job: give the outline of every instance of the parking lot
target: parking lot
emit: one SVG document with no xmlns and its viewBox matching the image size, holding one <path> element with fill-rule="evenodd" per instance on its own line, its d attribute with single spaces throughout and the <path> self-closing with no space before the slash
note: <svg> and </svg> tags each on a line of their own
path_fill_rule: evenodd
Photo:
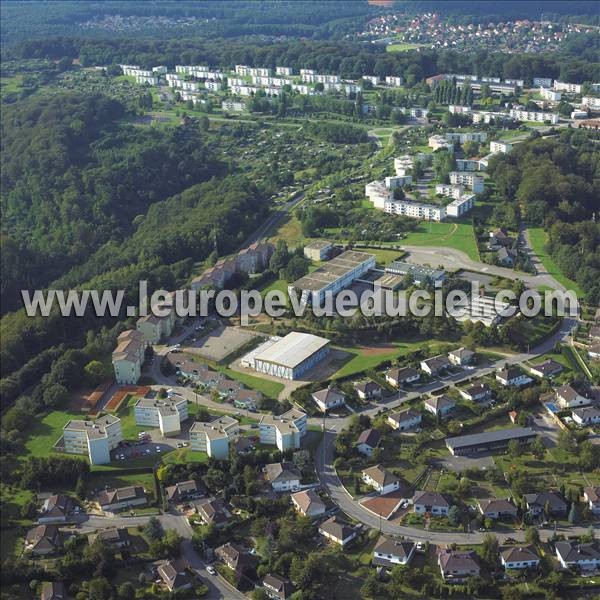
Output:
<svg viewBox="0 0 600 600">
<path fill-rule="evenodd" d="M 203 336 L 201 330 L 199 333 L 200 338 L 195 341 L 191 340 L 182 344 L 188 352 L 216 362 L 221 362 L 228 356 L 245 344 L 254 337 L 253 334 L 230 326 L 220 326 Z"/>
</svg>

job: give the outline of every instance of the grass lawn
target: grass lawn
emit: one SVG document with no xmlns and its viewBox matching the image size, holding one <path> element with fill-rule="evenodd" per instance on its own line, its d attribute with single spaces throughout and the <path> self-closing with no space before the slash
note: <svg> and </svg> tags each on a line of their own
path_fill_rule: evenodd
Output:
<svg viewBox="0 0 600 600">
<path fill-rule="evenodd" d="M 155 489 L 154 478 L 153 473 L 139 473 L 133 474 L 125 473 L 121 474 L 109 473 L 104 473 L 101 471 L 95 471 L 90 474 L 88 482 L 88 490 L 100 489 L 106 486 L 110 488 L 137 485 L 143 486 L 147 490 L 153 494 Z"/>
<path fill-rule="evenodd" d="M 302 233 L 301 224 L 294 211 L 290 215 L 286 216 L 279 228 L 269 239 L 269 241 L 275 244 L 280 239 L 284 239 L 287 243 L 290 249 L 300 246 L 303 246 L 306 240 Z"/>
<path fill-rule="evenodd" d="M 357 248 L 357 250 L 362 251 L 375 255 L 378 265 L 386 266 L 390 263 L 395 260 L 401 260 L 406 253 L 404 251 L 400 250 L 377 249 L 373 248 Z"/>
<path fill-rule="evenodd" d="M 224 373 L 232 379 L 237 380 L 244 384 L 247 387 L 259 391 L 269 398 L 276 399 L 281 391 L 284 389 L 284 385 L 278 382 L 265 379 L 244 373 L 239 372 L 228 368 L 219 368 L 217 365 L 217 369 Z"/>
<path fill-rule="evenodd" d="M 1 516 L 2 532 L 0 546 L 0 559 L 3 561 L 7 558 L 16 556 L 20 550 L 21 527 L 33 525 L 31 520 L 21 518 L 21 509 L 29 502 L 32 497 L 32 493 L 27 490 L 12 490 L 7 487 L 3 487 L 2 492 L 2 511 Z"/>
<path fill-rule="evenodd" d="M 471 224 L 456 222 L 457 223 L 441 222 L 421 222 L 418 231 L 409 233 L 402 241 L 402 244 L 418 246 L 440 246 L 453 248 L 464 252 L 473 260 L 479 260 L 479 256 L 473 228 Z"/>
<path fill-rule="evenodd" d="M 204 452 L 191 450 L 188 448 L 183 448 L 170 453 L 166 456 L 162 462 L 165 464 L 185 464 L 195 462 L 202 463 L 208 461 L 208 455 Z"/>
<path fill-rule="evenodd" d="M 386 52 L 403 52 L 416 49 L 421 47 L 424 45 L 420 44 L 398 42 L 400 43 L 393 43 L 386 46 Z"/>
<path fill-rule="evenodd" d="M 380 348 L 352 347 L 340 347 L 340 349 L 352 355 L 352 358 L 347 362 L 332 376 L 336 378 L 347 376 L 368 369 L 376 368 L 378 365 L 387 360 L 394 360 L 401 356 L 417 350 L 426 345 L 430 346 L 430 352 L 435 355 L 435 344 L 444 342 L 438 340 L 418 340 L 420 341 L 398 342 L 394 342 L 385 347 Z"/>
<path fill-rule="evenodd" d="M 26 452 L 20 457 L 24 460 L 28 455 L 40 457 L 44 457 L 49 455 L 53 446 L 62 435 L 64 425 L 71 419 L 81 419 L 85 417 L 81 413 L 69 412 L 56 410 L 48 413 L 40 420 L 34 420 L 31 426 L 28 430 L 29 438 L 25 444 Z"/>
<path fill-rule="evenodd" d="M 583 292 L 577 284 L 563 275 L 551 256 L 546 252 L 545 247 L 547 240 L 547 233 L 541 228 L 528 228 L 529 235 L 529 239 L 535 253 L 543 264 L 546 271 L 567 289 L 575 291 L 578 296 L 582 296 Z"/>
<path fill-rule="evenodd" d="M 4 77 L 0 78 L 0 88 L 2 96 L 21 91 L 21 88 L 23 80 L 23 75 L 15 75 L 10 77 Z"/>
</svg>

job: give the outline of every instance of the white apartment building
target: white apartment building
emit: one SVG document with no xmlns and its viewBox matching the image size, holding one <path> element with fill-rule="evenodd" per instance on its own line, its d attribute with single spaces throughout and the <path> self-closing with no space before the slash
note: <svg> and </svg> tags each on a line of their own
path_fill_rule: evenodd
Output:
<svg viewBox="0 0 600 600">
<path fill-rule="evenodd" d="M 111 415 L 107 415 L 95 420 L 69 420 L 63 428 L 64 453 L 83 455 L 87 454 L 92 465 L 110 463 L 110 451 L 116 447 L 123 439 L 120 419 Z"/>
<path fill-rule="evenodd" d="M 554 84 L 554 89 L 558 91 L 563 91 L 569 93 L 577 94 L 581 93 L 582 86 L 580 84 L 576 84 L 564 82 L 561 82 L 555 79 Z"/>
<path fill-rule="evenodd" d="M 343 87 L 344 87 L 344 91 L 346 95 L 354 94 L 358 93 L 362 91 L 362 89 L 359 85 L 352 83 L 345 83 Z"/>
<path fill-rule="evenodd" d="M 246 112 L 246 105 L 244 102 L 227 99 L 222 101 L 221 107 L 224 112 Z"/>
<path fill-rule="evenodd" d="M 206 72 L 209 70 L 209 66 L 195 65 L 176 65 L 175 68 L 176 73 L 186 74 L 190 74 L 193 72 Z"/>
<path fill-rule="evenodd" d="M 446 184 L 436 184 L 435 190 L 437 195 L 441 195 L 446 197 L 450 197 L 454 199 L 460 198 L 464 193 L 464 186 L 460 185 Z"/>
<path fill-rule="evenodd" d="M 363 81 L 367 81 L 371 82 L 372 85 L 375 86 L 379 85 L 380 81 L 380 77 L 373 75 L 363 75 L 362 77 Z"/>
<path fill-rule="evenodd" d="M 135 77 L 139 76 L 144 77 L 153 77 L 154 73 L 150 70 L 146 70 L 135 67 L 127 66 L 123 66 L 122 68 L 124 75 L 129 76 Z"/>
<path fill-rule="evenodd" d="M 260 88 L 254 86 L 246 85 L 230 85 L 230 91 L 234 94 L 242 96 L 250 96 L 255 94 Z"/>
<path fill-rule="evenodd" d="M 535 77 L 533 79 L 533 87 L 553 88 L 553 78 Z"/>
<path fill-rule="evenodd" d="M 153 75 L 149 76 L 140 75 L 136 75 L 135 78 L 137 84 L 142 85 L 148 85 L 155 86 L 159 84 L 159 78 Z"/>
<path fill-rule="evenodd" d="M 444 219 L 446 215 L 446 211 L 444 207 L 440 206 L 403 200 L 392 200 L 385 201 L 384 208 L 384 212 L 391 214 L 401 215 L 418 219 L 436 221 L 440 221 Z"/>
<path fill-rule="evenodd" d="M 511 117 L 506 113 L 486 111 L 473 111 L 472 114 L 473 124 L 490 124 L 492 120 L 501 122 L 509 119 Z"/>
<path fill-rule="evenodd" d="M 221 460 L 227 460 L 229 456 L 229 445 L 230 441 L 236 438 L 239 432 L 239 422 L 230 416 L 224 415 L 217 419 L 210 422 L 195 422 L 189 430 L 190 447 L 194 451 L 206 452 L 209 457 L 215 458 Z"/>
<path fill-rule="evenodd" d="M 386 85 L 394 87 L 401 87 L 403 84 L 403 78 L 400 76 L 387 76 L 386 75 L 385 80 Z"/>
<path fill-rule="evenodd" d="M 412 175 L 404 175 L 402 176 L 389 176 L 385 177 L 384 184 L 386 188 L 391 190 L 413 184 L 412 183 Z"/>
<path fill-rule="evenodd" d="M 312 75 L 316 74 L 316 71 L 312 69 L 300 69 L 300 75 L 304 75 L 305 74 L 309 75 L 313 74 Z"/>
<path fill-rule="evenodd" d="M 162 66 L 156 66 L 152 68 L 153 73 L 154 73 L 158 76 L 167 74 L 168 69 L 166 66 L 160 65 Z"/>
<path fill-rule="evenodd" d="M 477 158 L 470 158 L 466 159 L 456 159 L 456 167 L 458 171 L 465 171 L 469 172 L 478 171 L 484 171 L 487 166 L 487 161 L 483 159 Z"/>
<path fill-rule="evenodd" d="M 323 86 L 324 91 L 328 92 L 326 91 L 332 92 L 330 91 L 340 92 L 342 89 L 342 84 L 340 83 L 326 82 L 322 84 Z"/>
<path fill-rule="evenodd" d="M 445 136 L 436 134 L 428 137 L 428 146 L 435 151 L 441 149 L 446 149 L 453 152 L 454 150 L 454 144 L 448 141 Z"/>
<path fill-rule="evenodd" d="M 470 114 L 472 113 L 472 109 L 470 106 L 454 105 L 449 105 L 448 107 L 448 111 L 452 114 Z"/>
<path fill-rule="evenodd" d="M 291 449 L 296 449 L 300 448 L 302 439 L 305 435 L 307 430 L 307 414 L 293 407 L 292 409 L 278 416 L 266 415 L 262 417 L 259 425 L 260 443 L 270 445 L 275 445 L 281 452 Z"/>
<path fill-rule="evenodd" d="M 483 132 L 450 132 L 445 135 L 446 141 L 454 143 L 458 142 L 463 145 L 465 142 L 470 141 L 481 143 L 485 142 L 487 139 L 487 133 Z"/>
<path fill-rule="evenodd" d="M 456 199 L 452 202 L 446 206 L 446 216 L 451 217 L 458 218 L 465 214 L 473 208 L 475 203 L 475 194 L 468 194 L 460 197 Z"/>
<path fill-rule="evenodd" d="M 236 65 L 235 67 L 235 71 L 237 75 L 242 76 L 246 76 L 250 75 L 250 67 L 249 67 L 245 65 Z"/>
<path fill-rule="evenodd" d="M 586 119 L 588 118 L 588 114 L 587 110 L 575 110 L 571 112 L 570 118 L 573 119 Z"/>
<path fill-rule="evenodd" d="M 585 96 L 583 98 L 582 96 L 581 106 L 586 106 L 591 109 L 594 110 L 600 110 L 600 97 Z"/>
<path fill-rule="evenodd" d="M 537 111 L 530 111 L 522 109 L 510 109 L 509 116 L 521 122 L 543 122 L 548 121 L 552 124 L 557 124 L 559 121 L 559 114 Z"/>
<path fill-rule="evenodd" d="M 540 87 L 540 94 L 542 98 L 548 101 L 555 102 L 559 102 L 561 99 L 561 92 L 553 90 L 548 88 Z"/>
<path fill-rule="evenodd" d="M 293 74 L 293 69 L 290 67 L 276 66 L 275 71 L 276 75 L 285 76 L 292 76 Z"/>
<path fill-rule="evenodd" d="M 499 141 L 490 141 L 490 151 L 492 154 L 497 153 L 504 153 L 506 154 L 511 152 L 513 146 L 511 143 Z"/>
<path fill-rule="evenodd" d="M 141 375 L 141 370 L 143 363 L 146 344 L 142 333 L 136 330 L 126 330 L 118 336 L 116 349 L 112 352 L 112 363 L 115 375 L 115 379 L 118 384 L 136 384 Z"/>
<path fill-rule="evenodd" d="M 292 84 L 292 91 L 296 91 L 300 94 L 305 95 L 310 95 L 312 91 L 310 87 L 308 85 L 302 84 Z"/>
<path fill-rule="evenodd" d="M 204 84 L 206 89 L 213 92 L 216 92 L 221 90 L 223 86 L 222 82 L 218 81 L 210 80 L 206 80 Z"/>
<path fill-rule="evenodd" d="M 373 181 L 365 185 L 365 194 L 369 200 L 373 203 L 374 207 L 380 209 L 384 209 L 386 202 L 393 200 L 393 192 L 388 188 L 386 186 L 384 181 Z"/>
<path fill-rule="evenodd" d="M 262 68 L 258 67 L 260 68 L 249 68 L 249 71 L 244 74 L 253 76 L 270 77 L 272 74 L 272 70 L 269 68 Z"/>
<path fill-rule="evenodd" d="M 142 398 L 137 401 L 134 406 L 134 410 L 135 420 L 137 425 L 159 428 L 162 436 L 175 435 L 181 433 L 181 422 L 188 418 L 188 410 L 187 401 L 184 397 L 174 395 L 167 399 L 149 398 Z"/>
<path fill-rule="evenodd" d="M 449 175 L 451 184 L 463 185 L 471 189 L 476 194 L 484 191 L 484 180 L 482 176 L 476 175 L 474 173 L 453 171 Z"/>
</svg>

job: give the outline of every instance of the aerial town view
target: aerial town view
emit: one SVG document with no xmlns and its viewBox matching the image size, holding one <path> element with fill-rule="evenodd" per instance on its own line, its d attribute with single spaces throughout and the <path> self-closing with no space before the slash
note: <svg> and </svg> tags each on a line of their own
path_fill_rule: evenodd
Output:
<svg viewBox="0 0 600 600">
<path fill-rule="evenodd" d="M 6 0 L 0 4 L 1 231 L 0 400 L 1 599 L 83 600 L 335 600 L 458 599 L 539 600 L 600 598 L 600 9 L 597 1 L 474 2 L 470 1 L 95 0 Z"/>
</svg>

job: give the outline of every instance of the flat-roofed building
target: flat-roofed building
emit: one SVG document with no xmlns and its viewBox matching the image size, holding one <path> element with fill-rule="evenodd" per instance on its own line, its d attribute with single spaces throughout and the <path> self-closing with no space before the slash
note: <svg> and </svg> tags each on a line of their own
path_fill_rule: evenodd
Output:
<svg viewBox="0 0 600 600">
<path fill-rule="evenodd" d="M 498 153 L 502 153 L 507 154 L 511 152 L 513 144 L 507 142 L 499 141 L 490 141 L 490 152 L 493 154 Z"/>
<path fill-rule="evenodd" d="M 333 248 L 333 244 L 331 242 L 324 240 L 316 240 L 304 246 L 304 255 L 311 260 L 316 261 L 322 261 L 326 259 Z"/>
<path fill-rule="evenodd" d="M 465 194 L 459 198 L 452 201 L 450 204 L 446 205 L 446 213 L 447 217 L 459 218 L 468 212 L 474 207 L 475 203 L 475 194 Z"/>
<path fill-rule="evenodd" d="M 449 173 L 450 183 L 452 184 L 459 185 L 463 185 L 471 189 L 476 194 L 484 191 L 484 180 L 482 176 L 474 174 L 475 173 L 464 171 L 454 171 Z"/>
<path fill-rule="evenodd" d="M 537 433 L 532 429 L 528 427 L 518 427 L 514 428 L 503 429 L 455 437 L 446 439 L 446 446 L 453 455 L 471 456 L 487 452 L 502 450 L 506 449 L 510 441 L 514 440 L 520 444 L 526 444 L 532 441 L 537 437 Z"/>
<path fill-rule="evenodd" d="M 450 132 L 445 134 L 446 141 L 454 143 L 457 142 L 463 144 L 467 142 L 473 142 L 482 143 L 487 140 L 487 133 L 483 132 Z"/>
<path fill-rule="evenodd" d="M 423 220 L 439 222 L 446 217 L 446 210 L 444 206 L 411 201 L 409 200 L 398 200 L 390 199 L 385 201 L 384 206 L 384 212 L 391 214 L 400 215 L 412 218 Z"/>
<path fill-rule="evenodd" d="M 357 279 L 374 267 L 376 263 L 374 255 L 363 252 L 348 250 L 339 255 L 311 273 L 306 275 L 287 287 L 290 294 L 301 292 L 301 299 L 316 305 L 320 304 L 327 293 L 335 294 L 348 287 Z"/>
<path fill-rule="evenodd" d="M 329 340 L 312 334 L 297 332 L 292 332 L 282 338 L 277 339 L 271 343 L 262 345 L 260 351 L 256 353 L 251 353 L 244 358 L 245 364 L 258 372 L 273 376 L 292 380 L 300 378 L 305 372 L 324 359 L 329 352 Z"/>
<path fill-rule="evenodd" d="M 225 415 L 210 422 L 195 422 L 190 429 L 189 434 L 190 446 L 193 451 L 199 451 L 206 452 L 209 457 L 215 458 L 221 460 L 226 460 L 229 456 L 229 446 L 230 440 L 235 439 L 239 432 L 239 422 L 232 417 Z"/>
<path fill-rule="evenodd" d="M 402 276 L 410 275 L 412 278 L 415 284 L 420 285 L 441 283 L 444 281 L 446 274 L 444 270 L 436 269 L 430 267 L 402 262 L 403 261 L 393 261 L 386 267 L 384 272 Z"/>
<path fill-rule="evenodd" d="M 394 87 L 401 87 L 403 84 L 403 78 L 400 76 L 387 76 L 386 75 L 385 80 L 386 85 Z"/>
<path fill-rule="evenodd" d="M 577 94 L 581 93 L 582 86 L 579 84 L 570 83 L 566 82 L 561 82 L 555 79 L 553 88 L 558 91 L 563 91 L 568 93 Z"/>
<path fill-rule="evenodd" d="M 539 77 L 534 77 L 533 80 L 533 87 L 537 88 L 541 87 L 548 88 L 552 88 L 553 86 L 553 79 L 551 78 Z"/>
<path fill-rule="evenodd" d="M 259 425 L 260 439 L 260 443 L 270 445 L 276 445 L 279 450 L 283 452 L 287 450 L 300 448 L 302 439 L 305 435 L 307 430 L 307 414 L 296 408 L 292 409 L 278 416 L 272 415 L 266 415 L 262 417 Z"/>
<path fill-rule="evenodd" d="M 173 395 L 169 398 L 162 399 L 156 398 L 142 398 L 136 401 L 134 408 L 135 421 L 137 425 L 159 428 L 163 436 L 174 435 L 180 433 L 181 429 L 181 422 L 188 418 L 188 408 L 186 399 L 177 395 Z"/>
<path fill-rule="evenodd" d="M 543 122 L 548 121 L 552 124 L 557 124 L 559 121 L 559 115 L 555 113 L 537 111 L 533 111 L 522 109 L 510 109 L 509 115 L 514 119 L 521 122 Z"/>
<path fill-rule="evenodd" d="M 120 419 L 112 415 L 106 415 L 95 420 L 69 420 L 63 429 L 63 436 L 64 452 L 72 454 L 87 454 L 91 464 L 105 464 L 110 462 L 110 451 L 118 446 L 123 439 Z"/>
<path fill-rule="evenodd" d="M 540 87 L 539 93 L 543 99 L 552 102 L 559 102 L 561 99 L 561 92 L 546 88 Z"/>
</svg>

